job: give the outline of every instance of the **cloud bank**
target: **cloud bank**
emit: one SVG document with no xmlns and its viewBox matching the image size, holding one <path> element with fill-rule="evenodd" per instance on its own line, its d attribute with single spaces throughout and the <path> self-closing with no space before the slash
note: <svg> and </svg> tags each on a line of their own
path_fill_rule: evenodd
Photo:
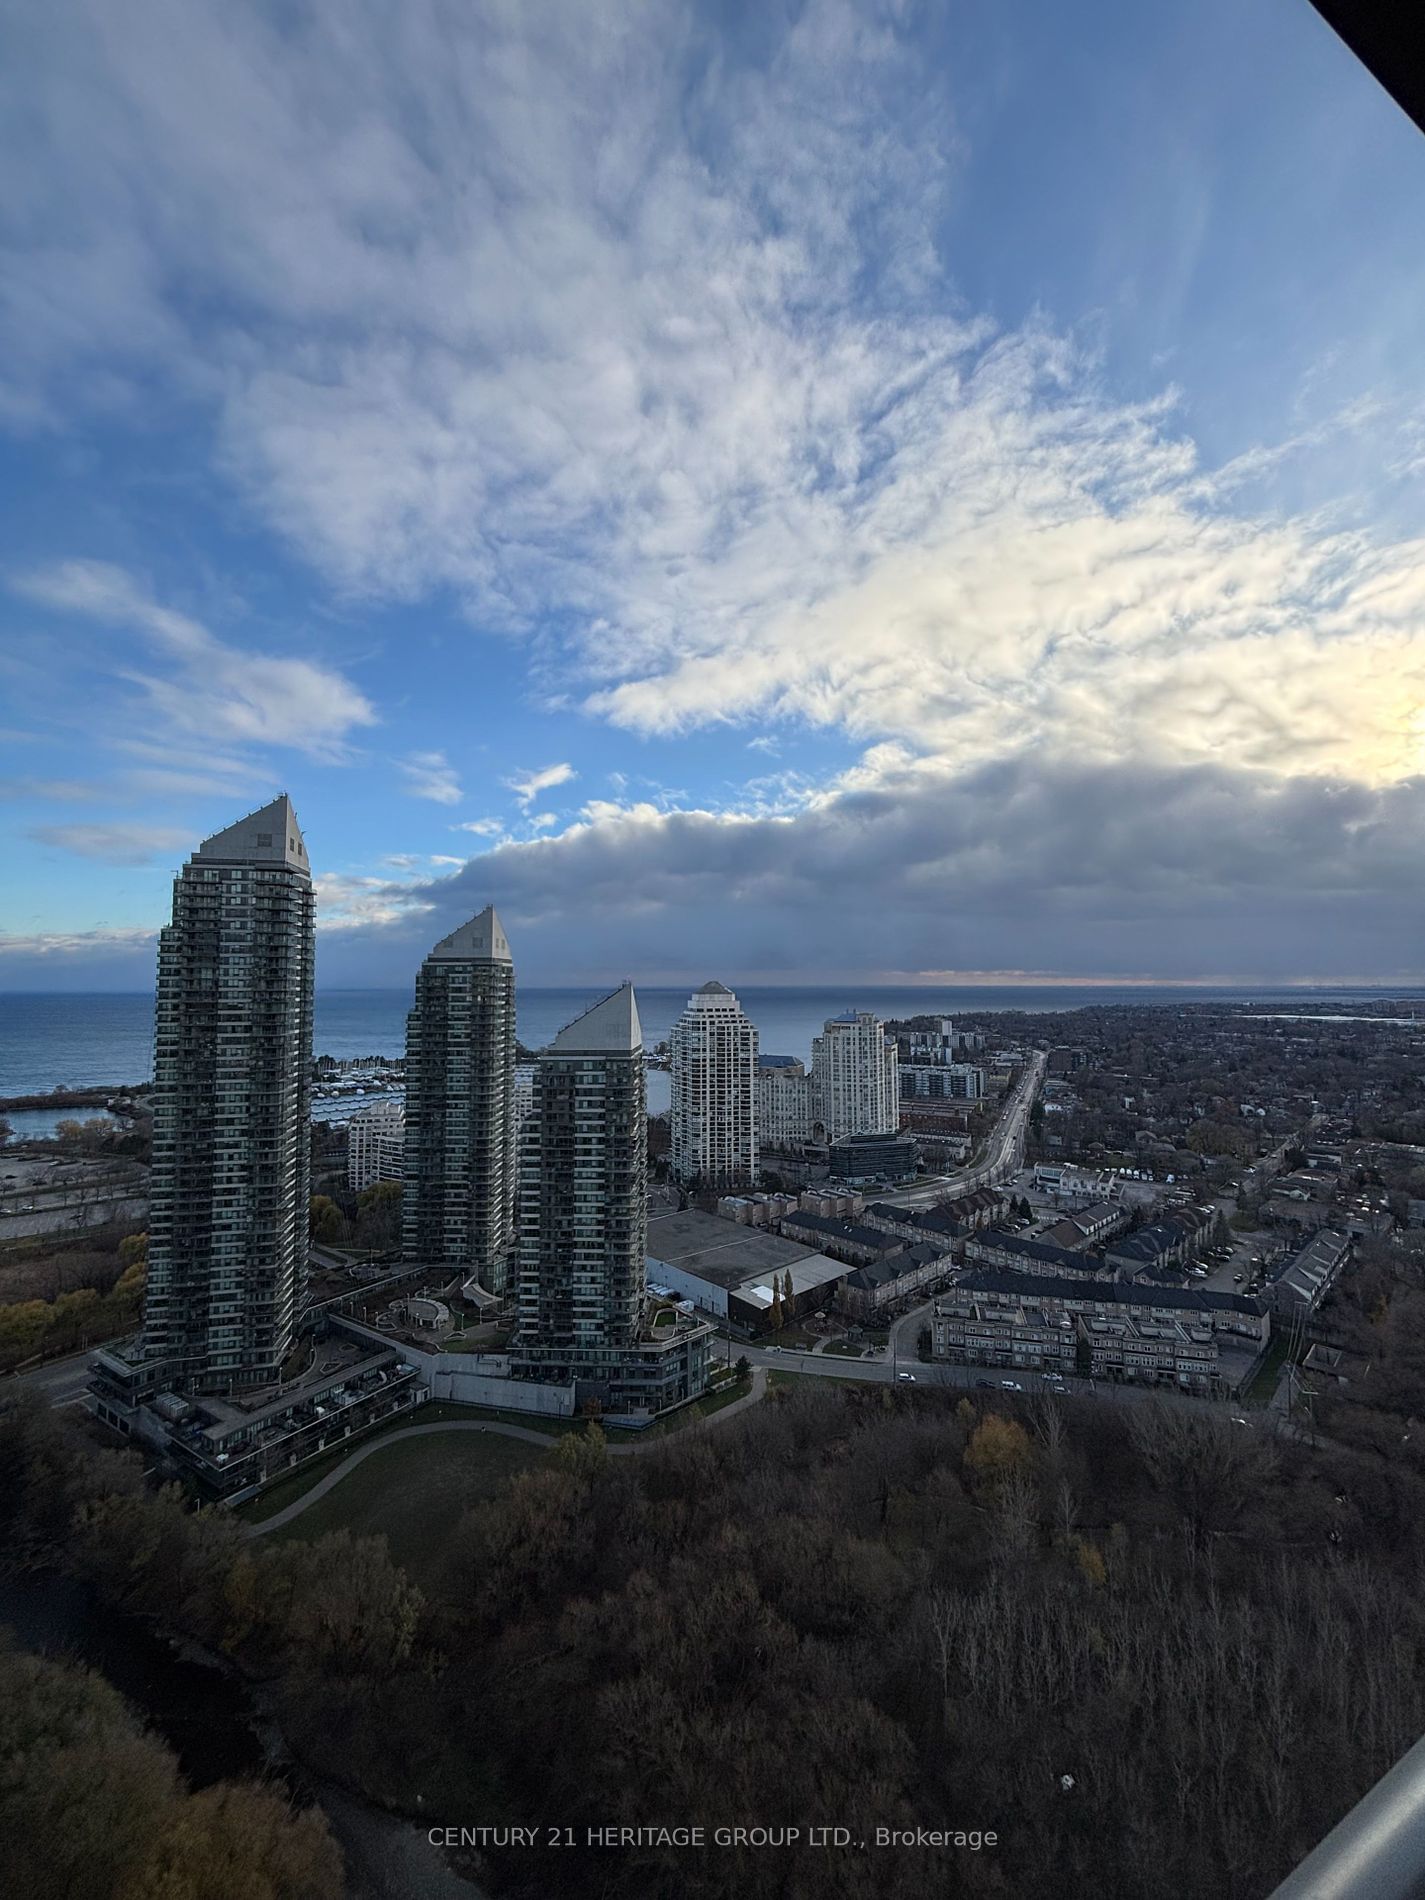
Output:
<svg viewBox="0 0 1425 1900">
<path fill-rule="evenodd" d="M 1425 705 L 1425 543 L 1369 532 L 1346 498 L 1330 515 L 1269 509 L 1259 478 L 1282 459 L 1363 436 L 1407 454 L 1419 418 L 1352 409 L 1215 469 L 1204 465 L 1173 389 L 1125 401 L 1082 334 L 1044 315 L 1010 326 L 964 306 L 941 233 L 963 153 L 953 76 L 927 73 L 899 10 L 816 0 L 741 44 L 687 5 L 585 10 L 575 34 L 562 8 L 345 0 L 292 9 L 63 1 L 26 21 L 35 94 L 8 121 L 45 151 L 46 198 L 12 234 L 11 416 L 30 429 L 62 427 L 66 404 L 120 413 L 156 381 L 166 402 L 207 418 L 216 463 L 252 512 L 347 604 L 455 598 L 475 640 L 521 640 L 534 699 L 654 742 L 713 729 L 826 731 L 865 757 L 824 782 L 753 780 L 692 810 L 592 801 L 572 826 L 535 802 L 578 775 L 567 760 L 508 779 L 533 842 L 498 842 L 461 873 L 423 887 L 356 873 L 329 888 L 345 955 L 383 956 L 415 904 L 449 921 L 494 893 L 541 958 L 572 931 L 614 970 L 725 960 L 750 970 L 1020 968 L 1308 973 L 1419 969 L 1411 863 L 1418 856 Z M 375 709 L 344 677 L 305 661 L 236 654 L 112 570 L 77 561 L 27 583 L 49 606 L 125 619 L 169 666 L 131 676 L 174 730 L 339 756 Z M 454 807 L 461 790 L 436 745 L 401 766 L 413 795 Z M 498 841 L 500 820 L 475 817 L 460 828 Z"/>
</svg>

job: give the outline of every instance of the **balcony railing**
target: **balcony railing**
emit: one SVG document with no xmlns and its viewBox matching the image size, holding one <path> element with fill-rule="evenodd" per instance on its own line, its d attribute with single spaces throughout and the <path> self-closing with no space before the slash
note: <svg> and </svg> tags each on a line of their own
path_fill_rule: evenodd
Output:
<svg viewBox="0 0 1425 1900">
<path fill-rule="evenodd" d="M 1276 1890 L 1271 1900 L 1418 1900 L 1425 1895 L 1425 1742 L 1423 1738 L 1352 1808 L 1298 1868 Z"/>
</svg>

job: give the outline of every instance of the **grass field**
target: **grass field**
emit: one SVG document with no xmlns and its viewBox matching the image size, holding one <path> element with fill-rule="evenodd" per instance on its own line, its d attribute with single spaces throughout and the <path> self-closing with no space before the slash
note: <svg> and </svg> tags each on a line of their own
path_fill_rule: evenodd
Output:
<svg viewBox="0 0 1425 1900">
<path fill-rule="evenodd" d="M 259 1524 L 293 1503 L 353 1452 L 369 1442 L 414 1425 L 460 1421 L 483 1422 L 494 1420 L 522 1425 L 555 1438 L 568 1430 L 582 1428 L 583 1420 L 552 1419 L 449 1402 L 432 1402 L 413 1410 L 400 1412 L 371 1432 L 347 1440 L 234 1509 L 234 1516 Z"/>
<path fill-rule="evenodd" d="M 1245 1405 L 1264 1407 L 1269 1404 L 1274 1394 L 1289 1353 L 1290 1341 L 1286 1334 L 1278 1334 L 1270 1343 L 1260 1365 L 1242 1395 Z"/>
<path fill-rule="evenodd" d="M 513 1475 L 545 1460 L 550 1455 L 542 1449 L 492 1434 L 455 1432 L 394 1442 L 369 1456 L 310 1508 L 271 1536 L 274 1540 L 312 1539 L 343 1528 L 357 1535 L 385 1535 L 393 1557 L 423 1589 L 434 1589 L 438 1584 L 446 1537 L 463 1510 L 495 1495 Z"/>
</svg>

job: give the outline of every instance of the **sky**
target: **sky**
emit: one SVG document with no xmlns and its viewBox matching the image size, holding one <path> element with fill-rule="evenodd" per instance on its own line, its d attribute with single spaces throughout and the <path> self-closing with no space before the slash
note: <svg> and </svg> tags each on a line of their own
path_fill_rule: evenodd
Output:
<svg viewBox="0 0 1425 1900">
<path fill-rule="evenodd" d="M 1303 0 L 990 0 L 701 4 L 631 0 L 252 0 L 0 0 L 0 990 L 147 989 L 175 868 L 203 837 L 288 790 L 319 879 L 319 984 L 404 986 L 428 946 L 490 900 L 500 907 L 522 980 L 943 981 L 975 976 L 1400 983 L 1425 979 L 1425 392 L 1425 141 Z"/>
</svg>

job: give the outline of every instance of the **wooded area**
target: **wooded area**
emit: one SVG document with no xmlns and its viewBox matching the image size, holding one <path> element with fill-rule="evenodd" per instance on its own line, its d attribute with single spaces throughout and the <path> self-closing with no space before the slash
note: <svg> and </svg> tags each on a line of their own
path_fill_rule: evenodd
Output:
<svg viewBox="0 0 1425 1900">
<path fill-rule="evenodd" d="M 451 1522 L 444 1575 L 424 1596 L 391 1564 L 382 1539 L 246 1542 L 230 1517 L 188 1511 L 177 1492 L 147 1493 L 129 1455 L 99 1452 L 54 1416 L 11 1404 L 0 1419 L 0 1529 L 14 1561 L 64 1564 L 123 1606 L 155 1612 L 280 1681 L 288 1739 L 311 1765 L 409 1813 L 462 1825 L 845 1825 L 995 1829 L 1000 1846 L 977 1855 L 891 1850 L 526 1850 L 488 1856 L 479 1875 L 498 1894 L 825 1896 L 1087 1892 L 1128 1900 L 1263 1895 L 1425 1728 L 1424 1615 L 1418 1583 L 1425 1527 L 1425 1481 L 1401 1460 L 1277 1439 L 1201 1410 L 1037 1402 L 1014 1415 L 952 1395 L 808 1386 L 778 1396 L 714 1437 L 686 1434 L 637 1459 L 608 1459 L 597 1431 L 563 1440 L 548 1462 Z"/>
</svg>

